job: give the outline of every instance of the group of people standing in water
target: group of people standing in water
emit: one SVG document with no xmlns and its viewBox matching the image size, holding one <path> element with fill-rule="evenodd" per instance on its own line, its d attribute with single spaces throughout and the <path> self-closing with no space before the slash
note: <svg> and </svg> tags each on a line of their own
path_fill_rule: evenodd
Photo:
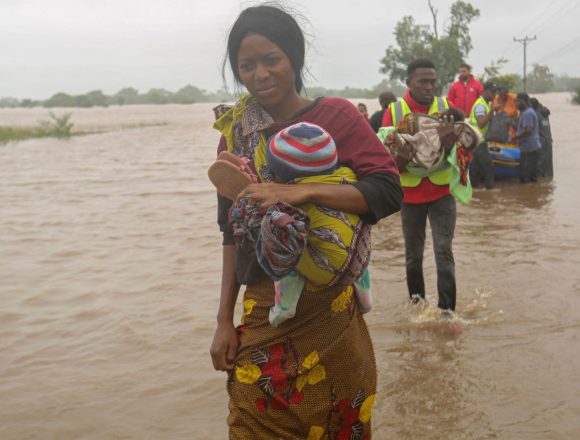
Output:
<svg viewBox="0 0 580 440">
<path fill-rule="evenodd" d="M 371 225 L 401 210 L 409 303 L 425 305 L 425 285 L 422 268 L 427 218 L 431 226 L 437 271 L 438 306 L 444 319 L 452 319 L 456 304 L 455 266 L 452 247 L 456 218 L 456 198 L 465 203 L 471 195 L 466 174 L 471 154 L 481 136 L 463 121 L 463 113 L 452 108 L 448 99 L 435 96 L 437 73 L 435 65 L 427 59 L 414 60 L 407 68 L 407 91 L 400 101 L 391 93 L 381 94 L 381 113 L 366 120 L 347 99 L 327 97 L 309 99 L 302 94 L 305 47 L 304 34 L 293 16 L 278 6 L 264 5 L 243 9 L 228 34 L 227 57 L 234 79 L 248 91 L 234 106 L 217 106 L 215 127 L 221 134 L 216 162 L 208 173 L 218 192 L 218 224 L 223 236 L 223 264 L 217 326 L 210 351 L 214 368 L 227 372 L 229 438 L 239 440 L 272 439 L 371 439 L 372 408 L 376 398 L 377 371 L 371 339 L 363 315 L 372 306 L 369 271 Z M 246 285 L 243 295 L 242 324 L 234 324 L 235 307 L 241 286 Z M 428 170 L 417 166 L 419 153 L 435 164 Z M 372 130 L 380 121 L 380 137 Z M 428 137 L 416 127 L 428 127 Z"/>
<path fill-rule="evenodd" d="M 552 112 L 535 98 L 525 93 L 515 94 L 504 86 L 498 86 L 492 82 L 481 83 L 471 72 L 471 66 L 465 63 L 460 66 L 456 79 L 449 89 L 447 95 L 449 105 L 462 111 L 472 125 L 480 131 L 483 138 L 481 144 L 474 152 L 470 172 L 472 186 L 476 188 L 481 180 L 489 190 L 494 187 L 494 172 L 492 158 L 489 152 L 488 142 L 495 142 L 518 145 L 521 154 L 519 164 L 519 176 L 522 183 L 536 182 L 539 177 L 553 177 L 553 166 L 552 137 L 549 117 Z M 387 91 L 378 96 L 380 107 L 370 118 L 366 106 L 363 102 L 357 105 L 359 112 L 368 119 L 371 126 L 376 133 L 383 124 L 383 115 L 388 106 L 398 98 L 391 92 Z"/>
</svg>

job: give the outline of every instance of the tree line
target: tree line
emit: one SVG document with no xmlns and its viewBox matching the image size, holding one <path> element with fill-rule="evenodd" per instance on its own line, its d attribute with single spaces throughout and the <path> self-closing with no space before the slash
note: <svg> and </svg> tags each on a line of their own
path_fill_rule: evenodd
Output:
<svg viewBox="0 0 580 440">
<path fill-rule="evenodd" d="M 236 95 L 222 89 L 215 92 L 207 92 L 189 84 L 174 93 L 161 88 L 152 89 L 142 95 L 137 89 L 129 87 L 124 88 L 114 95 L 106 95 L 100 89 L 82 95 L 72 95 L 64 93 L 57 93 L 46 100 L 18 99 L 6 97 L 0 99 L 0 108 L 21 107 L 29 108 L 36 107 L 54 108 L 61 107 L 105 107 L 113 105 L 124 105 L 147 104 L 157 105 L 170 104 L 190 104 L 204 102 L 232 102 L 236 100 Z M 370 88 L 343 87 L 343 88 L 305 87 L 305 96 L 312 98 L 322 96 L 337 96 L 349 99 L 376 99 L 380 93 L 389 90 L 401 97 L 407 88 L 401 80 L 389 78 Z M 527 76 L 527 92 L 532 93 L 540 93 L 564 91 L 576 92 L 580 97 L 580 78 L 552 74 L 548 66 L 542 65 L 533 65 L 531 71 Z M 521 75 L 510 73 L 503 74 L 499 72 L 504 60 L 500 60 L 491 64 L 478 76 L 481 81 L 493 80 L 496 84 L 507 87 L 511 90 L 522 90 L 523 79 Z M 442 86 L 442 92 L 444 94 L 450 82 Z"/>
<path fill-rule="evenodd" d="M 85 94 L 75 95 L 59 92 L 45 100 L 41 100 L 6 98 L 0 98 L 0 107 L 44 107 L 48 108 L 61 107 L 104 107 L 112 105 L 159 104 L 192 104 L 196 102 L 225 102 L 233 100 L 234 96 L 223 90 L 215 92 L 208 92 L 192 85 L 187 85 L 176 92 L 172 92 L 161 88 L 154 88 L 145 93 L 140 93 L 137 89 L 130 87 L 123 88 L 114 95 L 106 95 L 100 89 Z"/>
</svg>

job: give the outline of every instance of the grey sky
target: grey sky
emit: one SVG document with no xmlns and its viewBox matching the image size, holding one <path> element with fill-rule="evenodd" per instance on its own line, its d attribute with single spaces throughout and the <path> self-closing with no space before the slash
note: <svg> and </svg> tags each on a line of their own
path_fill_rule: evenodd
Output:
<svg viewBox="0 0 580 440">
<path fill-rule="evenodd" d="M 47 98 L 57 92 L 78 94 L 98 89 L 111 94 L 128 85 L 143 91 L 156 87 L 174 91 L 188 83 L 212 91 L 222 87 L 220 68 L 224 54 L 227 31 L 242 7 L 254 3 L 229 0 L 0 0 L 0 96 Z M 417 23 L 432 25 L 432 18 L 426 0 L 407 0 L 400 2 L 389 0 L 303 0 L 285 2 L 308 18 L 312 43 L 308 57 L 308 65 L 314 78 L 307 78 L 307 84 L 338 88 L 374 86 L 384 78 L 378 71 L 385 48 L 394 43 L 393 27 L 404 15 L 413 15 Z M 479 8 L 481 15 L 472 25 L 471 32 L 474 47 L 468 59 L 477 75 L 492 61 L 504 56 L 510 60 L 504 71 L 522 73 L 523 53 L 521 44 L 513 42 L 513 37 L 538 36 L 528 47 L 528 67 L 535 62 L 549 65 L 554 73 L 580 76 L 580 0 L 535 0 L 519 1 L 497 0 L 471 0 L 471 4 Z M 439 29 L 445 26 L 452 0 L 431 0 L 438 10 Z"/>
</svg>

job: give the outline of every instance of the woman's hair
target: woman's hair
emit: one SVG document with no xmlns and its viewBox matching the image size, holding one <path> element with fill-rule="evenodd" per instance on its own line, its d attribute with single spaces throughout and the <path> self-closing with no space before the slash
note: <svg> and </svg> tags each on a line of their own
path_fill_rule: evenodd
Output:
<svg viewBox="0 0 580 440">
<path fill-rule="evenodd" d="M 295 86 L 298 93 L 302 92 L 303 84 L 303 72 L 305 57 L 305 40 L 303 32 L 294 18 L 280 7 L 271 5 L 261 5 L 244 9 L 233 24 L 228 37 L 227 50 L 227 57 L 235 79 L 237 83 L 241 83 L 238 67 L 238 52 L 243 38 L 252 33 L 262 35 L 275 44 L 284 52 L 291 62 L 295 75 Z M 224 71 L 226 61 L 224 60 Z"/>
</svg>

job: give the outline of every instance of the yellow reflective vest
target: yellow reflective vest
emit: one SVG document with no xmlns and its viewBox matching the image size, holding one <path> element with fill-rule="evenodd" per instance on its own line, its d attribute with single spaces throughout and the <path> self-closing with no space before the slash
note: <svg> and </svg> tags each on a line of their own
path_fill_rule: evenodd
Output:
<svg viewBox="0 0 580 440">
<path fill-rule="evenodd" d="M 488 103 L 480 96 L 475 102 L 472 107 L 469 118 L 469 123 L 475 128 L 484 136 L 488 129 L 488 124 L 484 128 L 479 127 L 475 113 L 475 110 L 478 105 L 483 105 L 486 111 L 486 115 L 490 112 L 490 108 Z"/>
<path fill-rule="evenodd" d="M 410 108 L 406 101 L 402 98 L 401 100 L 390 104 L 389 108 L 390 108 L 392 118 L 393 126 L 396 127 L 399 121 L 407 114 L 412 113 Z M 451 171 L 450 166 L 440 171 L 435 172 L 427 177 L 432 184 L 441 186 L 445 185 L 449 185 Z M 419 186 L 422 180 L 422 178 L 408 172 L 402 172 L 400 176 L 401 184 L 404 187 L 411 188 Z M 430 107 L 428 113 L 430 115 L 440 113 L 444 113 L 449 107 L 449 105 L 446 98 L 436 97 Z"/>
</svg>

